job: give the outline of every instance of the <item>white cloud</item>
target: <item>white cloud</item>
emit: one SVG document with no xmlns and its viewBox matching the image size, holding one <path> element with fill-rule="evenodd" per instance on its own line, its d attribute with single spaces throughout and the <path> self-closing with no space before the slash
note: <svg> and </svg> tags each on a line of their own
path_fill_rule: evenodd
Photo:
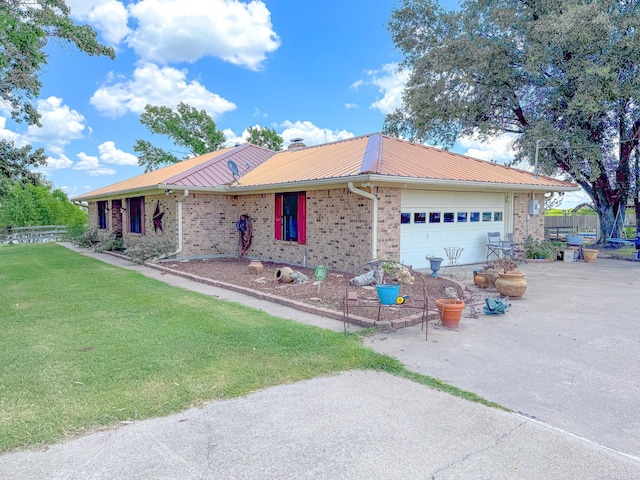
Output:
<svg viewBox="0 0 640 480">
<path fill-rule="evenodd" d="M 364 81 L 361 79 L 360 79 L 353 83 L 352 83 L 350 87 L 353 89 L 357 90 L 358 89 L 363 85 L 364 85 Z"/>
<path fill-rule="evenodd" d="M 40 99 L 37 103 L 37 109 L 41 116 L 41 121 L 42 127 L 31 125 L 28 127 L 26 138 L 31 142 L 39 142 L 47 145 L 48 150 L 58 154 L 62 152 L 62 147 L 77 139 L 82 138 L 82 133 L 85 128 L 85 120 L 84 116 L 75 110 L 70 109 L 69 106 L 62 104 L 62 99 L 57 97 L 52 96 L 44 100 Z"/>
<path fill-rule="evenodd" d="M 90 156 L 83 152 L 81 152 L 77 155 L 81 162 L 77 162 L 72 169 L 84 171 L 90 176 L 111 175 L 115 174 L 116 170 L 102 166 L 99 162 L 98 158 L 94 156 Z"/>
<path fill-rule="evenodd" d="M 463 150 L 463 154 L 475 158 L 494 161 L 501 164 L 508 163 L 514 159 L 515 153 L 512 147 L 514 136 L 510 134 L 503 134 L 483 142 L 476 137 L 471 137 L 467 136 L 458 138 L 458 144 Z"/>
<path fill-rule="evenodd" d="M 179 70 L 169 67 L 160 68 L 156 65 L 147 63 L 135 69 L 132 80 L 125 80 L 120 76 L 110 75 L 106 78 L 106 83 L 95 92 L 90 101 L 104 115 L 115 118 L 123 115 L 128 111 L 138 114 L 142 113 L 146 104 L 159 105 L 164 105 L 175 108 L 179 102 L 184 102 L 199 109 L 205 109 L 214 119 L 221 114 L 235 109 L 236 105 L 214 93 L 208 91 L 203 85 L 196 81 L 188 82 L 186 78 L 187 70 Z"/>
<path fill-rule="evenodd" d="M 237 136 L 234 131 L 229 128 L 222 130 L 226 138 L 225 147 L 232 147 L 238 144 L 246 143 L 246 136 L 248 136 L 247 129 L 245 129 L 241 135 Z"/>
<path fill-rule="evenodd" d="M 101 161 L 107 164 L 121 165 L 138 166 L 138 160 L 135 155 L 125 152 L 116 148 L 114 141 L 107 141 L 98 146 Z"/>
<path fill-rule="evenodd" d="M 56 170 L 65 169 L 69 168 L 73 165 L 73 161 L 69 159 L 66 155 L 62 154 L 57 159 L 50 157 L 47 158 L 47 164 L 46 169 Z"/>
<path fill-rule="evenodd" d="M 206 56 L 218 57 L 230 63 L 247 67 L 251 69 L 258 69 L 268 53 L 276 50 L 280 45 L 280 40 L 272 28 L 270 13 L 263 1 L 253 0 L 248 3 L 236 0 L 142 0 L 128 6 L 129 14 L 137 21 L 137 27 L 128 38 L 128 43 L 143 60 L 165 64 L 172 62 L 194 62 Z"/>
<path fill-rule="evenodd" d="M 383 65 L 379 70 L 367 71 L 369 78 L 368 83 L 378 87 L 379 91 L 383 96 L 371 104 L 369 108 L 379 110 L 382 114 L 386 115 L 391 113 L 401 106 L 402 97 L 402 93 L 410 74 L 410 70 L 406 69 L 398 71 L 398 64 L 393 63 Z"/>
<path fill-rule="evenodd" d="M 281 134 L 285 142 L 285 147 L 294 138 L 303 138 L 304 144 L 308 146 L 327 143 L 354 137 L 354 134 L 345 130 L 334 130 L 324 129 L 316 126 L 312 123 L 308 121 L 298 121 L 294 122 L 286 121 L 281 124 L 285 128 Z"/>
<path fill-rule="evenodd" d="M 96 30 L 101 33 L 105 40 L 111 44 L 116 45 L 120 43 L 130 32 L 127 25 L 128 17 L 127 9 L 121 1 L 113 0 L 66 0 L 67 5 L 70 7 L 72 17 L 81 21 L 89 23 Z"/>
<path fill-rule="evenodd" d="M 350 109 L 354 109 L 359 107 L 360 106 L 356 103 L 346 103 L 345 106 L 345 108 Z"/>
<path fill-rule="evenodd" d="M 562 198 L 562 201 L 558 208 L 565 209 L 572 209 L 581 204 L 586 203 L 593 203 L 592 199 L 588 196 L 584 190 L 573 192 L 566 192 Z"/>
<path fill-rule="evenodd" d="M 27 143 L 19 134 L 5 128 L 7 119 L 3 117 L 0 117 L 0 139 L 11 141 L 18 147 L 26 145 Z"/>
</svg>

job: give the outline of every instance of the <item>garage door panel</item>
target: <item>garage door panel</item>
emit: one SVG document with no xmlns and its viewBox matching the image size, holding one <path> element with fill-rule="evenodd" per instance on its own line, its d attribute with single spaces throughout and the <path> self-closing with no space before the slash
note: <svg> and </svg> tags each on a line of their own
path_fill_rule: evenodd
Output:
<svg viewBox="0 0 640 480">
<path fill-rule="evenodd" d="M 419 192 L 414 190 L 402 193 L 401 209 L 403 213 L 410 213 L 411 223 L 401 225 L 401 261 L 411 265 L 415 268 L 428 268 L 427 256 L 444 257 L 443 267 L 447 265 L 445 247 L 459 247 L 463 249 L 458 263 L 465 264 L 485 262 L 486 256 L 487 233 L 497 231 L 504 234 L 504 221 L 493 221 L 495 212 L 502 212 L 503 220 L 505 209 L 504 194 L 500 193 Z M 431 212 L 440 212 L 440 223 L 429 223 Z M 414 223 L 415 213 L 426 214 L 426 223 Z M 454 222 L 444 222 L 445 213 L 453 212 Z M 478 212 L 480 221 L 471 223 L 471 212 Z M 482 221 L 483 212 L 491 212 L 491 221 Z M 458 212 L 466 212 L 466 222 L 458 221 Z"/>
</svg>

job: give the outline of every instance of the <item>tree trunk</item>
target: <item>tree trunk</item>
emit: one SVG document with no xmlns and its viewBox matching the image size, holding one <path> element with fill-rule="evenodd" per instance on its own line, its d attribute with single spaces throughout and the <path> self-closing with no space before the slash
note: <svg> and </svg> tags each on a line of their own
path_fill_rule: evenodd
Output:
<svg viewBox="0 0 640 480">
<path fill-rule="evenodd" d="M 611 237 L 617 235 L 614 228 L 615 218 L 616 218 L 613 206 L 614 205 L 603 202 L 600 204 L 595 203 L 595 208 L 599 218 L 600 231 L 599 234 L 599 243 L 601 244 L 606 243 L 606 240 Z"/>
</svg>

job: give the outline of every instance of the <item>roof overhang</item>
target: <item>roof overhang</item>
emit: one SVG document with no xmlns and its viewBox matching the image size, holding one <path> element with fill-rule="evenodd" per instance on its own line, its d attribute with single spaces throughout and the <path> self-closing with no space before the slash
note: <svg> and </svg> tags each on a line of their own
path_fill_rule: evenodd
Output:
<svg viewBox="0 0 640 480">
<path fill-rule="evenodd" d="M 175 192 L 188 190 L 194 192 L 234 195 L 248 193 L 279 191 L 295 191 L 311 189 L 320 189 L 329 187 L 344 188 L 349 182 L 391 186 L 401 188 L 413 188 L 462 189 L 480 191 L 527 191 L 550 192 L 580 191 L 580 187 L 574 184 L 566 185 L 532 184 L 450 180 L 446 179 L 431 179 L 382 175 L 376 174 L 357 175 L 260 185 L 244 185 L 236 183 L 228 184 L 212 187 L 204 187 L 169 184 L 159 184 L 147 187 L 116 191 L 100 195 L 93 195 L 74 197 L 73 201 L 87 201 L 108 199 L 155 194 L 161 194 L 171 191 Z"/>
<path fill-rule="evenodd" d="M 403 188 L 409 187 L 418 188 L 431 188 L 448 189 L 455 188 L 479 190 L 506 191 L 528 191 L 551 192 L 579 191 L 580 187 L 576 184 L 562 185 L 538 184 L 505 183 L 497 182 L 467 181 L 440 179 L 430 179 L 410 177 L 391 176 L 375 174 L 358 175 L 312 180 L 291 182 L 263 185 L 227 185 L 215 187 L 212 191 L 231 194 L 272 191 L 315 189 L 332 186 L 343 187 L 350 182 L 357 183 L 369 183 L 381 186 L 385 185 Z"/>
</svg>

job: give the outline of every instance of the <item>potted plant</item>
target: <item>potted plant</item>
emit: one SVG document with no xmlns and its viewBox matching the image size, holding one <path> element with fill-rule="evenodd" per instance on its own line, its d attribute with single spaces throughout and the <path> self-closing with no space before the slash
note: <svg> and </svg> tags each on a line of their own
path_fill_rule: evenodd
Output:
<svg viewBox="0 0 640 480">
<path fill-rule="evenodd" d="M 528 285 L 524 272 L 519 271 L 517 263 L 509 258 L 495 260 L 493 263 L 499 277 L 495 281 L 496 288 L 501 295 L 511 297 L 521 297 L 526 292 Z"/>
<path fill-rule="evenodd" d="M 445 298 L 437 299 L 436 304 L 440 317 L 440 324 L 444 327 L 450 329 L 457 329 L 459 325 L 462 313 L 466 305 L 463 299 L 463 293 L 461 287 L 445 287 Z"/>
</svg>

